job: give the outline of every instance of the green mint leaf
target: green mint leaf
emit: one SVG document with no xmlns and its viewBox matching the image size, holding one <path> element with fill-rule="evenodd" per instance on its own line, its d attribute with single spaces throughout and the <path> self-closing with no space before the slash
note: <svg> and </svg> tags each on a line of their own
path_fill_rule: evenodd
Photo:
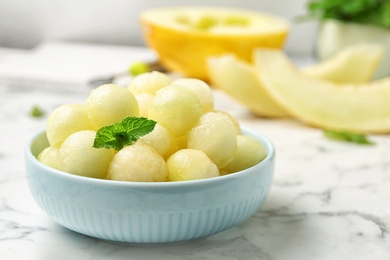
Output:
<svg viewBox="0 0 390 260">
<path fill-rule="evenodd" d="M 31 110 L 30 111 L 30 116 L 34 117 L 35 118 L 39 118 L 45 116 L 45 112 L 39 107 L 37 106 L 33 106 Z"/>
<path fill-rule="evenodd" d="M 325 130 L 324 131 L 324 135 L 328 138 L 341 141 L 350 142 L 358 144 L 372 145 L 375 143 L 371 141 L 365 136 L 366 135 L 355 133 L 353 133 L 345 131 Z"/>
<path fill-rule="evenodd" d="M 364 24 L 369 24 L 390 29 L 390 0 L 355 0 L 351 1 L 339 0 L 309 0 L 307 6 L 308 13 L 307 17 L 319 19 L 334 19 L 347 22 L 352 22 Z"/>
<path fill-rule="evenodd" d="M 150 71 L 150 68 L 148 64 L 142 62 L 138 62 L 133 64 L 129 67 L 128 73 L 132 76 L 134 77 L 139 75 Z"/>
<path fill-rule="evenodd" d="M 151 132 L 154 128 L 157 122 L 148 119 L 143 117 L 127 117 L 120 122 L 115 124 L 103 127 L 97 131 L 93 146 L 93 147 L 98 148 L 104 148 L 108 149 L 112 148 L 119 151 L 121 149 L 125 146 L 131 145 L 135 142 L 141 137 Z"/>
</svg>

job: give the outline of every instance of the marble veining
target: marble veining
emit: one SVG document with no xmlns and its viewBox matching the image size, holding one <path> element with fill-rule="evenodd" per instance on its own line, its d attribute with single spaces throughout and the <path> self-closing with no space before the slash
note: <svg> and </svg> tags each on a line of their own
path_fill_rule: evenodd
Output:
<svg viewBox="0 0 390 260">
<path fill-rule="evenodd" d="M 306 126 L 292 119 L 278 120 L 257 118 L 229 97 L 215 89 L 216 107 L 229 112 L 239 119 L 240 123 L 256 129 L 272 139 L 276 148 L 276 172 L 271 192 L 263 208 L 245 223 L 226 231 L 204 239 L 169 245 L 152 245 L 148 246 L 117 244 L 95 239 L 72 232 L 51 221 L 35 204 L 28 189 L 24 171 L 23 152 L 26 139 L 36 132 L 45 128 L 46 118 L 32 118 L 29 114 L 30 109 L 36 104 L 48 113 L 60 104 L 83 102 L 89 93 L 89 88 L 73 91 L 0 85 L 0 259 L 8 260 L 21 259 L 37 260 L 46 259 L 166 259 L 174 260 L 191 259 L 220 259 L 309 260 L 338 259 L 371 260 L 390 260 L 390 137 L 386 135 L 369 136 L 377 144 L 366 146 L 337 142 L 326 139 L 320 130 Z"/>
</svg>

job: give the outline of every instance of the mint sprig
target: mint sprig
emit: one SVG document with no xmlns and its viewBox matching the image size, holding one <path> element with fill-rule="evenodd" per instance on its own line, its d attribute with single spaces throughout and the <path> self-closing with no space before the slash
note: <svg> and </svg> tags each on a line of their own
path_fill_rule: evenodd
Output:
<svg viewBox="0 0 390 260">
<path fill-rule="evenodd" d="M 151 132 L 154 128 L 157 122 L 148 119 L 143 117 L 127 117 L 120 122 L 115 124 L 103 127 L 98 130 L 96 134 L 94 142 L 93 147 L 98 148 L 114 149 L 118 151 L 122 149 L 125 146 L 131 145 L 143 136 Z"/>
<path fill-rule="evenodd" d="M 355 0 L 351 1 L 339 0 L 309 0 L 307 6 L 309 16 L 313 18 L 324 19 L 333 19 L 348 22 L 352 22 L 364 24 L 369 24 L 379 26 L 385 28 L 390 29 L 390 0 Z"/>
<path fill-rule="evenodd" d="M 366 135 L 344 131 L 338 131 L 332 130 L 326 129 L 328 130 L 324 130 L 324 135 L 328 138 L 335 140 L 349 142 L 359 144 L 369 145 L 373 145 L 375 143 L 371 141 L 365 136 Z"/>
</svg>

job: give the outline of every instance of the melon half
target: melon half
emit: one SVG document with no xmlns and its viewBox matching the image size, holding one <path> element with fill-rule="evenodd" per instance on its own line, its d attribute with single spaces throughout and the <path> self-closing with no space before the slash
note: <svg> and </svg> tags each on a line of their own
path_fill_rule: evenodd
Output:
<svg viewBox="0 0 390 260">
<path fill-rule="evenodd" d="M 297 69 L 294 65 L 282 51 L 267 49 L 257 49 L 254 54 L 256 71 L 264 87 L 268 93 L 279 105 L 296 118 L 310 125 L 329 129 L 350 131 L 364 133 L 386 133 L 390 132 L 390 78 L 386 78 L 368 83 L 350 84 L 340 85 L 306 76 L 303 72 Z"/>
<path fill-rule="evenodd" d="M 281 17 L 254 11 L 231 8 L 182 6 L 182 7 L 164 7 L 145 10 L 140 17 L 143 35 L 147 45 L 157 53 L 160 63 L 170 71 L 179 73 L 186 76 L 200 79 L 207 80 L 206 59 L 210 56 L 221 55 L 225 53 L 234 53 L 241 59 L 250 61 L 252 56 L 252 50 L 257 47 L 276 48 L 282 48 L 287 37 L 290 27 L 289 21 Z"/>
</svg>

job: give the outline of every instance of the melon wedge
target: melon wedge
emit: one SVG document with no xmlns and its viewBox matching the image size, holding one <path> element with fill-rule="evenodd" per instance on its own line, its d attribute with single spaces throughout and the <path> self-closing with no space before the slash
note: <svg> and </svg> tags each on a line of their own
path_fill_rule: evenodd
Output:
<svg viewBox="0 0 390 260">
<path fill-rule="evenodd" d="M 330 81 L 336 83 L 359 83 L 371 80 L 378 67 L 380 61 L 383 54 L 383 46 L 379 44 L 369 43 L 364 44 L 360 44 L 347 47 L 329 58 L 315 65 L 301 69 L 305 74 L 312 77 Z"/>
<path fill-rule="evenodd" d="M 359 84 L 347 84 L 342 86 L 329 82 L 308 77 L 298 70 L 282 51 L 267 49 L 257 49 L 254 53 L 255 66 L 259 77 L 262 82 L 264 87 L 277 103 L 292 115 L 305 123 L 322 128 L 327 128 L 337 130 L 343 130 L 364 133 L 390 133 L 390 78 L 387 78 L 369 83 Z"/>
<path fill-rule="evenodd" d="M 322 60 L 335 54 L 345 47 L 360 43 L 368 42 L 380 44 L 384 49 L 383 57 L 379 65 L 373 78 L 378 79 L 390 76 L 390 32 L 388 28 L 360 23 L 356 23 L 348 21 L 342 21 L 334 19 L 324 19 L 319 23 L 317 40 L 315 48 L 319 59 Z M 390 14 L 389 9 L 383 8 L 383 14 L 382 18 L 388 19 Z"/>
<path fill-rule="evenodd" d="M 210 84 L 214 87 L 220 89 L 237 101 L 247 107 L 254 115 L 265 117 L 287 117 L 290 115 L 275 102 L 261 84 L 256 75 L 254 66 L 244 61 L 240 60 L 233 54 L 229 54 L 218 57 L 210 57 L 207 61 Z"/>
</svg>

